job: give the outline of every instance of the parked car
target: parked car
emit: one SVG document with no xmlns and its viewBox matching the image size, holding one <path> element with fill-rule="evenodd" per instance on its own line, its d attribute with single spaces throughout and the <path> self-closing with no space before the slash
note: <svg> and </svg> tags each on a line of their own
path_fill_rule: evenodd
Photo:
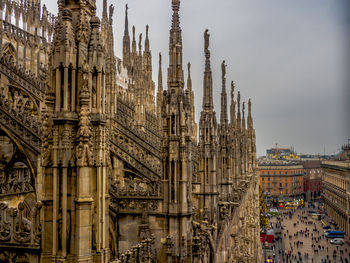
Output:
<svg viewBox="0 0 350 263">
<path fill-rule="evenodd" d="M 331 226 L 329 225 L 325 225 L 327 226 L 323 226 L 323 229 L 328 230 L 326 229 L 331 229 Z"/>
<path fill-rule="evenodd" d="M 333 239 L 329 242 L 332 244 L 340 245 L 344 244 L 344 240 L 341 238 L 337 238 Z"/>
</svg>

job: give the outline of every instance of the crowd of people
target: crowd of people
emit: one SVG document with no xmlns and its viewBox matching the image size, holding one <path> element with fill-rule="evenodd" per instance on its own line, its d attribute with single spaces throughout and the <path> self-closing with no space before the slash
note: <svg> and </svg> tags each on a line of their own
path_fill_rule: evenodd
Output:
<svg viewBox="0 0 350 263">
<path fill-rule="evenodd" d="M 281 231 L 281 235 L 276 240 L 276 248 L 278 255 L 276 258 L 276 262 L 297 263 L 307 262 L 316 263 L 350 263 L 350 251 L 347 244 L 341 245 L 334 245 L 330 243 L 330 240 L 325 237 L 324 232 L 321 226 L 321 222 L 317 220 L 311 219 L 311 215 L 308 215 L 308 209 L 304 208 L 278 216 L 271 225 L 275 230 L 277 232 Z"/>
</svg>

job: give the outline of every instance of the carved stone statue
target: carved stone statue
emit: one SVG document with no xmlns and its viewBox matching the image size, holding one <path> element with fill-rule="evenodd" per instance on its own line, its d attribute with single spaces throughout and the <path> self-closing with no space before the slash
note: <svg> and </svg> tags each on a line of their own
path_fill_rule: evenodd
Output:
<svg viewBox="0 0 350 263">
<path fill-rule="evenodd" d="M 226 75 L 226 68 L 225 61 L 224 59 L 221 65 L 222 69 L 222 79 L 224 79 Z"/>
<path fill-rule="evenodd" d="M 111 4 L 109 7 L 109 21 L 112 21 L 113 16 L 114 12 L 114 6 Z M 127 5 L 126 6 L 127 8 Z"/>
<path fill-rule="evenodd" d="M 142 32 L 139 36 L 139 45 L 138 43 L 139 50 L 141 53 L 142 45 Z"/>
<path fill-rule="evenodd" d="M 208 34 L 208 29 L 206 29 L 204 33 L 205 46 L 205 50 L 207 51 L 209 47 L 209 40 L 210 34 Z"/>
</svg>

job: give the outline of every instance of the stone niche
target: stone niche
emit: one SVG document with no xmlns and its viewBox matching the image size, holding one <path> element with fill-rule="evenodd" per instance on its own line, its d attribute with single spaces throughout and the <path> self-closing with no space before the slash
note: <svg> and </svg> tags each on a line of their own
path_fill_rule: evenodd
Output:
<svg viewBox="0 0 350 263">
<path fill-rule="evenodd" d="M 24 156 L 18 149 L 14 143 L 6 136 L 0 131 L 0 145 L 2 146 L 0 149 L 0 201 L 7 201 L 10 207 L 17 207 L 18 202 L 22 202 L 27 194 L 35 193 L 34 184 L 34 179 L 32 175 L 26 160 Z"/>
</svg>

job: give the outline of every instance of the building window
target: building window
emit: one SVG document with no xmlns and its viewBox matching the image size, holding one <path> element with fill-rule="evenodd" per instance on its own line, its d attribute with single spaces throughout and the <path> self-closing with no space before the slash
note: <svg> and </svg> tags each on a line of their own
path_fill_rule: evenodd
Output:
<svg viewBox="0 0 350 263">
<path fill-rule="evenodd" d="M 279 174 L 281 175 L 282 173 L 280 170 Z"/>
<path fill-rule="evenodd" d="M 276 175 L 276 172 L 274 170 L 273 174 Z"/>
<path fill-rule="evenodd" d="M 270 183 L 268 183 L 268 187 L 270 187 Z"/>
<path fill-rule="evenodd" d="M 270 181 L 270 177 L 268 177 L 268 181 Z"/>
<path fill-rule="evenodd" d="M 262 183 L 262 188 L 264 188 L 264 183 Z"/>
<path fill-rule="evenodd" d="M 280 183 L 280 187 L 282 187 L 282 183 Z"/>
<path fill-rule="evenodd" d="M 274 187 L 276 187 L 276 182 L 273 183 Z"/>
<path fill-rule="evenodd" d="M 284 190 L 286 191 L 286 195 L 288 195 L 288 189 Z"/>
<path fill-rule="evenodd" d="M 289 183 L 285 183 L 285 187 L 287 188 L 288 184 Z"/>
</svg>

